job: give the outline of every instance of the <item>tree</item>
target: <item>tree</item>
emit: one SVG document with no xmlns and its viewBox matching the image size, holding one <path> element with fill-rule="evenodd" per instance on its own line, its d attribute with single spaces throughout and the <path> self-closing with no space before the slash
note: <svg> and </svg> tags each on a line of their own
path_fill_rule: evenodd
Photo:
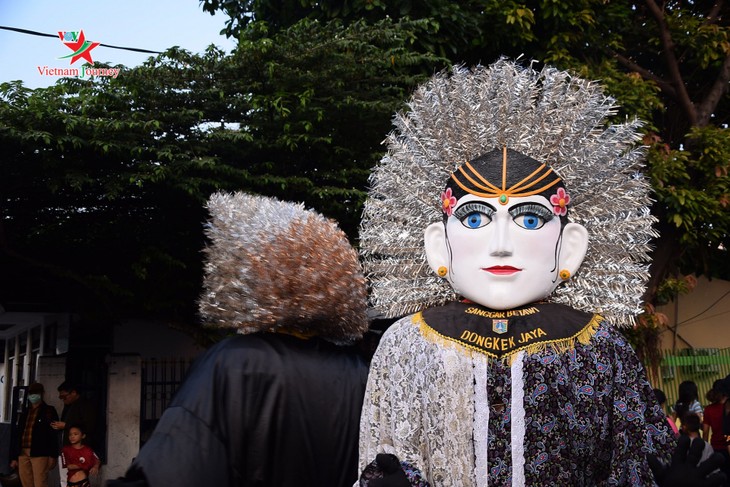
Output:
<svg viewBox="0 0 730 487">
<path fill-rule="evenodd" d="M 228 36 L 237 38 L 248 29 L 249 25 L 258 21 L 264 21 L 275 31 L 287 29 L 303 19 L 315 20 L 326 22 L 337 20 L 346 25 L 357 22 L 374 23 L 386 18 L 398 20 L 405 19 L 417 19 L 428 22 L 430 29 L 420 31 L 418 36 L 412 40 L 416 50 L 427 50 L 442 56 L 456 56 L 473 46 L 473 40 L 483 27 L 479 24 L 482 18 L 480 14 L 483 2 L 476 0 L 464 0 L 457 2 L 446 0 L 413 1 L 353 0 L 344 1 L 332 0 L 319 1 L 311 0 L 288 0 L 282 1 L 248 0 L 233 1 L 221 0 L 201 0 L 202 9 L 213 14 L 220 11 L 229 17 L 223 32 Z"/>
<path fill-rule="evenodd" d="M 0 246 L 4 269 L 2 293 L 5 300 L 29 301 L 29 297 L 107 319 L 129 313 L 157 311 L 176 315 L 189 313 L 194 301 L 185 302 L 196 286 L 191 277 L 199 268 L 197 253 L 204 242 L 191 222 L 201 223 L 206 216 L 200 202 L 224 181 L 242 180 L 241 172 L 219 164 L 207 153 L 210 134 L 202 131 L 204 96 L 194 97 L 184 94 L 184 80 L 170 79 L 166 85 L 151 86 L 138 79 L 147 68 L 126 72 L 117 80 L 106 78 L 94 80 L 66 79 L 47 89 L 29 90 L 17 82 L 0 85 L 0 139 L 8 151 L 1 165 L 0 189 L 3 218 L 0 222 Z M 201 70 L 216 63 L 222 53 L 212 50 L 196 59 Z M 171 51 L 167 59 L 181 57 L 183 53 Z"/>
<path fill-rule="evenodd" d="M 0 84 L 0 139 L 7 155 L 0 164 L 0 262 L 4 273 L 0 289 L 4 300 L 53 299 L 74 310 L 101 316 L 105 321 L 133 314 L 153 315 L 183 322 L 192 322 L 200 286 L 206 199 L 215 190 L 246 190 L 304 203 L 339 221 L 354 235 L 370 165 L 374 164 L 392 113 L 401 106 L 406 94 L 422 79 L 422 65 L 436 63 L 437 57 L 410 52 L 408 46 L 425 23 L 381 21 L 372 26 L 357 22 L 343 29 L 339 24 L 305 21 L 273 35 L 264 23 L 251 25 L 235 53 L 228 55 L 212 47 L 200 55 L 174 48 L 135 69 L 124 69 L 118 78 L 66 79 L 47 89 L 27 90 L 19 82 Z"/>
</svg>

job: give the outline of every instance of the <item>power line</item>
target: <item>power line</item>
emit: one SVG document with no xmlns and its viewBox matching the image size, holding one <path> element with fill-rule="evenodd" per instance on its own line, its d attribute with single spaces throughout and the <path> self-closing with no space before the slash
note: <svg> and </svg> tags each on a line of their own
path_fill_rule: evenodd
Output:
<svg viewBox="0 0 730 487">
<path fill-rule="evenodd" d="M 699 313 L 691 317 L 686 319 L 681 322 L 677 323 L 677 326 L 684 324 L 698 317 L 707 312 L 715 306 L 727 296 L 730 294 L 730 290 L 718 298 L 718 299 L 705 309 Z"/>
<path fill-rule="evenodd" d="M 58 35 L 53 35 L 25 29 L 4 26 L 0 26 L 0 29 L 12 31 L 30 35 L 45 37 L 58 38 Z M 130 47 L 115 46 L 102 43 L 98 45 L 105 47 L 115 49 L 131 51 L 143 53 L 154 54 L 162 54 L 162 52 Z"/>
</svg>

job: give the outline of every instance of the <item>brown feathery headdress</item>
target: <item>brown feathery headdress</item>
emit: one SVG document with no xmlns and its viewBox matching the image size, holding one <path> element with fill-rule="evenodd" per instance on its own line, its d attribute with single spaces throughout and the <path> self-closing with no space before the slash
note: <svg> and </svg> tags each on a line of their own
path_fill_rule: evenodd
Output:
<svg viewBox="0 0 730 487">
<path fill-rule="evenodd" d="M 368 328 L 366 287 L 357 254 L 348 241 L 346 236 L 334 222 L 313 211 L 304 209 L 303 205 L 238 192 L 233 194 L 218 193 L 211 196 L 207 206 L 211 217 L 204 231 L 211 242 L 204 250 L 206 256 L 203 292 L 199 300 L 199 312 L 207 326 L 232 328 L 243 334 L 261 331 L 283 331 L 308 336 L 318 336 L 335 343 L 347 343 L 361 337 Z"/>
</svg>

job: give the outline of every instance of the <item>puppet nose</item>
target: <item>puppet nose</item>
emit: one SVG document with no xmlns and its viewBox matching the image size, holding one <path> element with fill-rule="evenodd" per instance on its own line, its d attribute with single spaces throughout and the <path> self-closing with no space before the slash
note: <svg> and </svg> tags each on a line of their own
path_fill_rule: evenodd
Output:
<svg viewBox="0 0 730 487">
<path fill-rule="evenodd" d="M 511 237 L 509 233 L 509 226 L 510 222 L 508 218 L 498 218 L 493 223 L 492 228 L 494 232 L 489 241 L 489 251 L 491 256 L 502 257 L 511 256 L 513 253 L 513 246 Z"/>
</svg>

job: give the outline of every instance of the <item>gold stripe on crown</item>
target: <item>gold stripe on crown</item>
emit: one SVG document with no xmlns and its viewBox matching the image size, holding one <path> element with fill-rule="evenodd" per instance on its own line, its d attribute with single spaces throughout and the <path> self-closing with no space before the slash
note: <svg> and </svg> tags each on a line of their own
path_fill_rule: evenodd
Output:
<svg viewBox="0 0 730 487">
<path fill-rule="evenodd" d="M 510 197 L 524 197 L 539 194 L 558 183 L 562 180 L 553 170 L 545 164 L 541 164 L 538 168 L 525 178 L 508 188 L 506 187 L 507 171 L 507 148 L 503 146 L 502 177 L 501 189 L 494 185 L 477 172 L 470 163 L 466 162 L 451 175 L 451 179 L 464 191 L 473 195 L 488 198 L 497 198 L 502 205 L 507 204 Z M 551 175 L 555 176 L 553 180 L 535 189 L 530 189 Z M 473 185 L 474 189 L 468 186 L 457 177 L 457 173 Z"/>
</svg>

